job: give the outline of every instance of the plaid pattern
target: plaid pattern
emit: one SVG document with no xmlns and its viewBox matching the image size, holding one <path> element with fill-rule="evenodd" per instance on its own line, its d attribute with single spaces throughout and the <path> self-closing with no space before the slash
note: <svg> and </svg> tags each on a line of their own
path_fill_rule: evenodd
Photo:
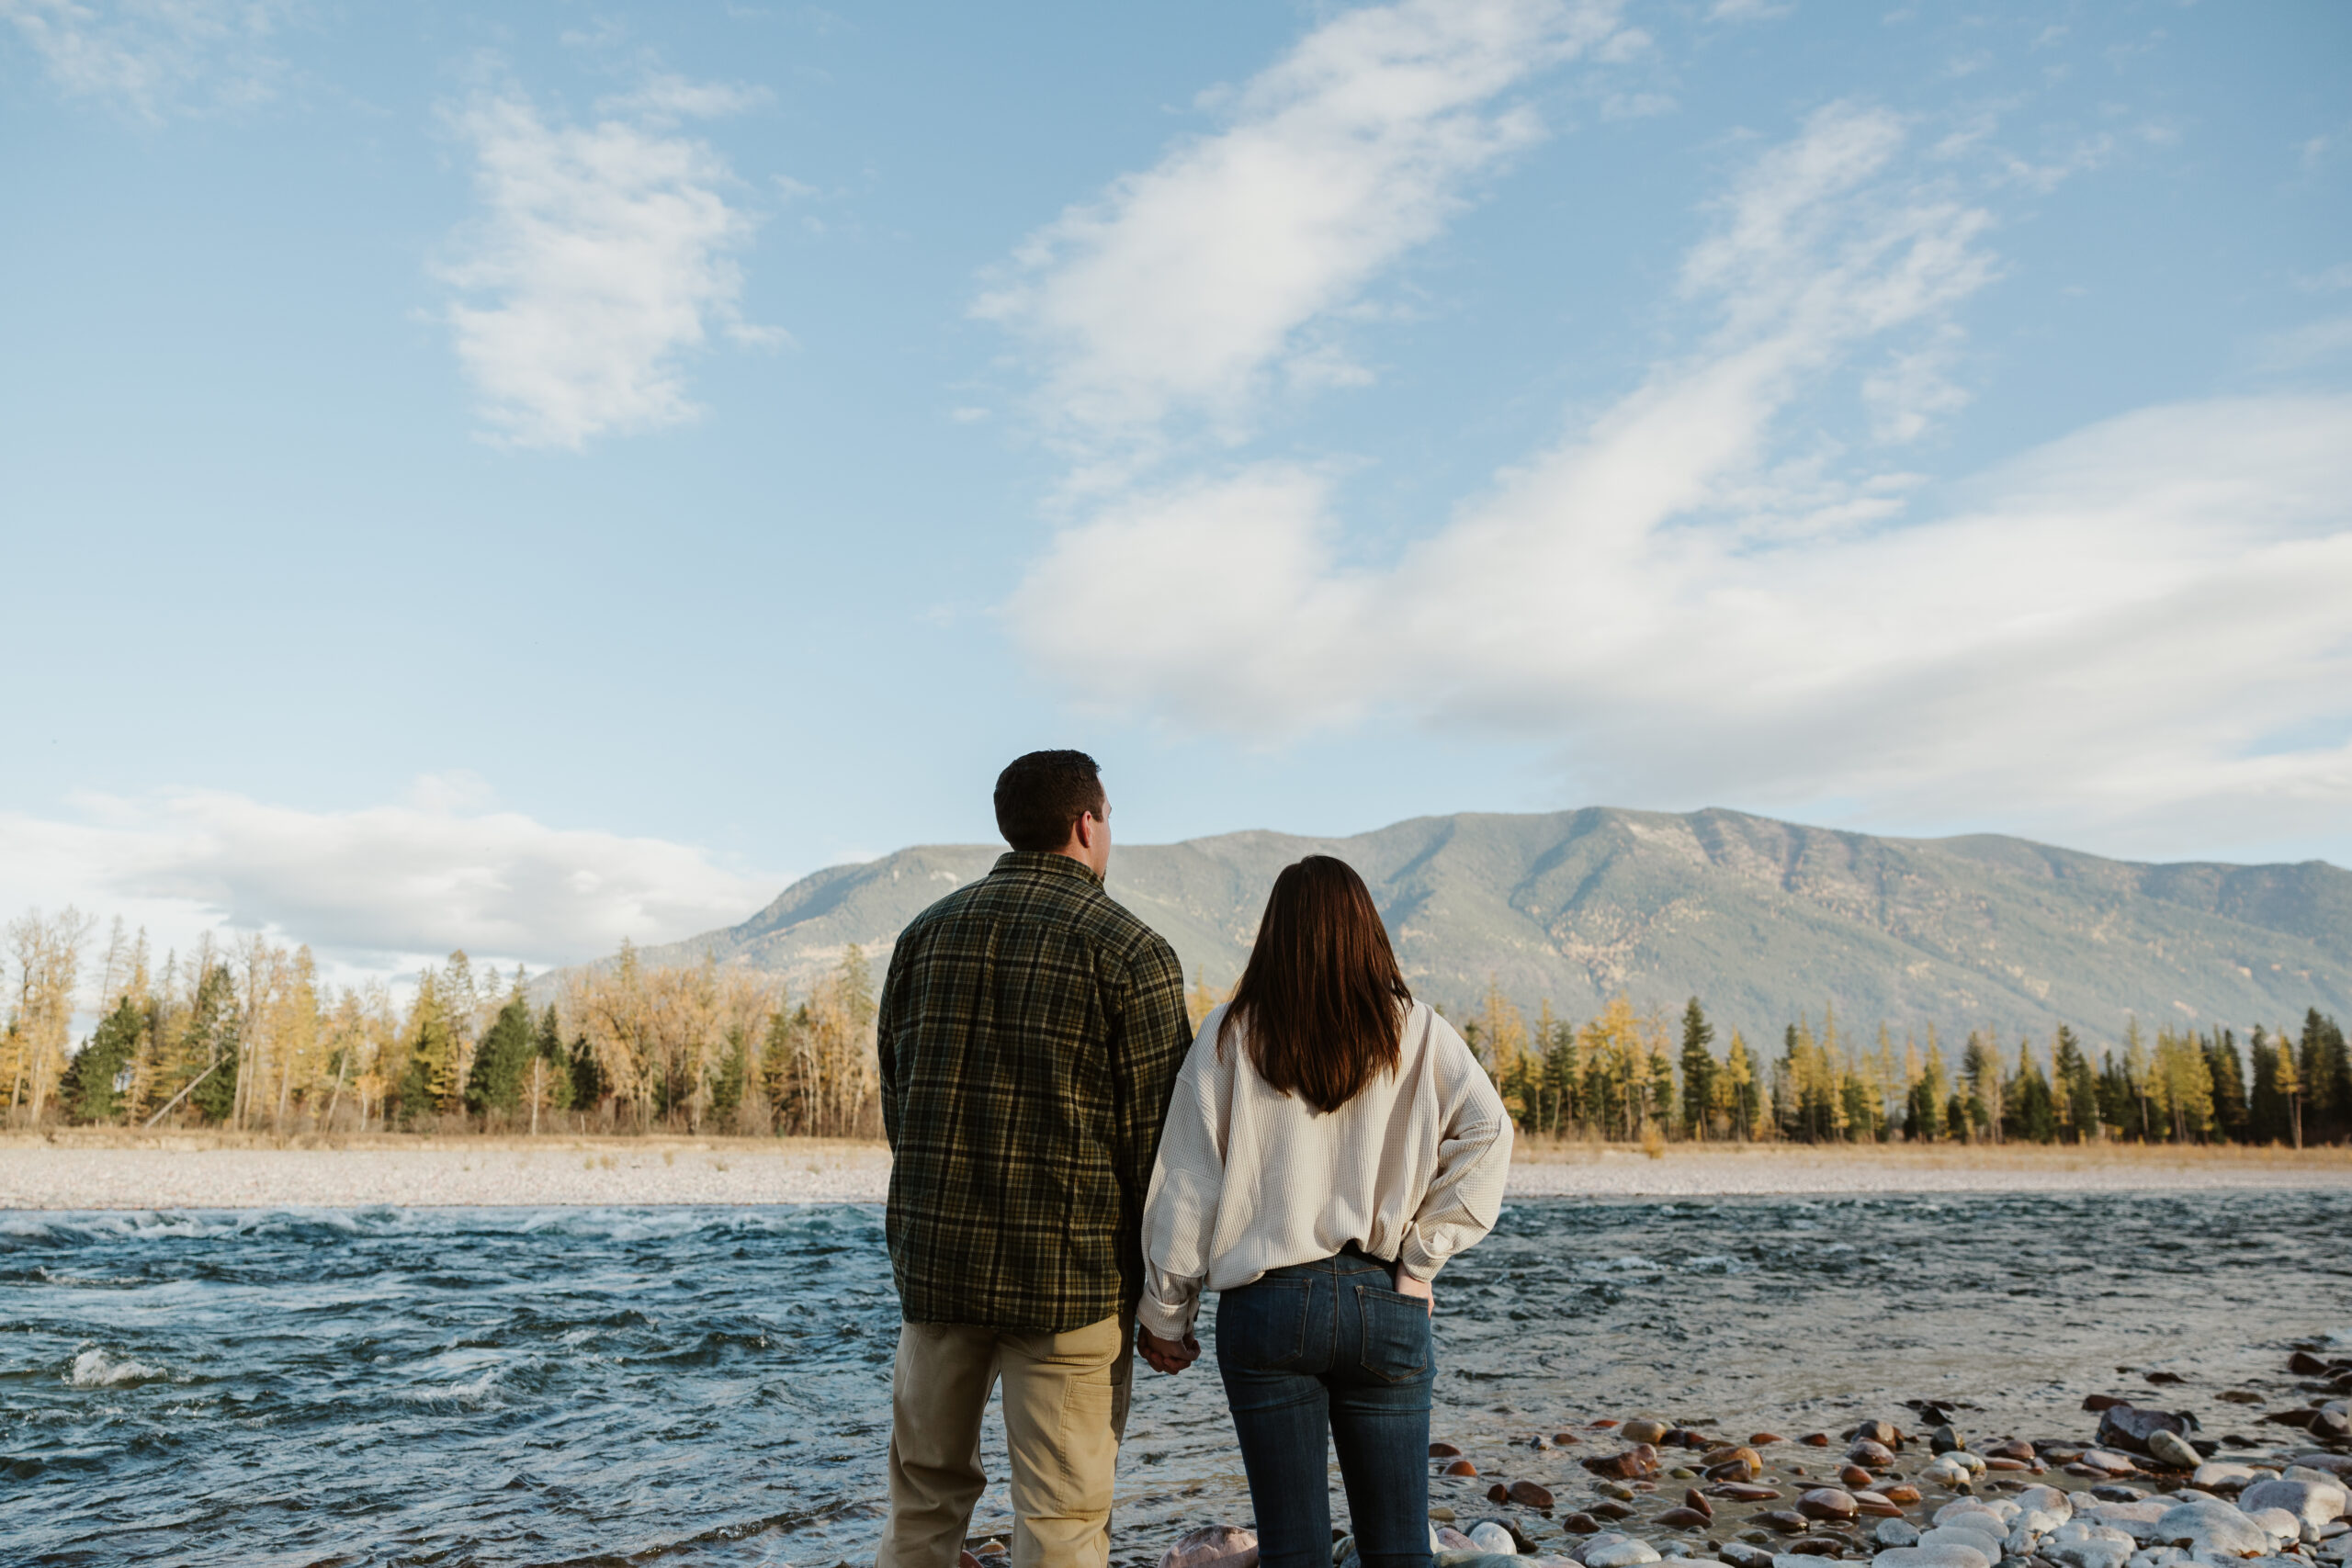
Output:
<svg viewBox="0 0 2352 1568">
<path fill-rule="evenodd" d="M 1131 1309 L 1142 1288 L 1139 1224 L 1169 1100 L 1191 1043 L 1180 964 L 1168 942 L 1109 897 L 1085 865 L 1060 853 L 1010 852 L 988 875 L 930 907 L 901 933 L 892 953 L 876 1021 L 885 1126 L 894 1155 L 888 1210 L 888 1240 L 905 1320 L 1066 1333 Z"/>
</svg>

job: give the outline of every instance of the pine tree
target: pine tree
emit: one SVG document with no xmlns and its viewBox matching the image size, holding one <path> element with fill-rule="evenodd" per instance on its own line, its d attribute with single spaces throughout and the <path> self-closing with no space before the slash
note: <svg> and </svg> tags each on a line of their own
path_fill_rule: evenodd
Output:
<svg viewBox="0 0 2352 1568">
<path fill-rule="evenodd" d="M 2055 1141 L 2058 1126 L 2054 1100 L 2049 1082 L 2033 1055 L 2030 1040 L 2021 1040 L 2017 1068 L 2005 1097 L 2007 1134 L 2027 1141 L 2047 1144 Z"/>
<path fill-rule="evenodd" d="M 228 964 L 215 962 L 206 966 L 199 976 L 186 1030 L 184 1057 L 207 1075 L 198 1083 L 187 1102 L 210 1122 L 220 1122 L 230 1119 L 237 1101 L 237 1084 L 242 1049 L 236 996 Z"/>
<path fill-rule="evenodd" d="M 1962 1079 L 1966 1088 L 1965 1125 L 1972 1141 L 1981 1134 L 1998 1144 L 2004 1121 L 2002 1069 L 1996 1050 L 1973 1030 L 1970 1032 L 1962 1056 Z"/>
<path fill-rule="evenodd" d="M 1761 1091 L 1754 1059 L 1741 1033 L 1735 1029 L 1724 1065 L 1724 1076 L 1728 1087 L 1728 1108 L 1736 1136 L 1762 1141 L 1770 1130 L 1769 1103 Z"/>
<path fill-rule="evenodd" d="M 467 1110 L 477 1114 L 512 1114 L 523 1107 L 526 1080 L 537 1044 L 528 1000 L 517 990 L 502 1008 L 474 1055 L 463 1094 Z"/>
<path fill-rule="evenodd" d="M 573 1103 L 573 1077 L 561 1038 L 560 1021 L 555 1004 L 549 1002 L 545 1009 L 539 1021 L 534 1046 L 536 1055 L 548 1064 L 548 1096 L 549 1108 L 558 1111 L 569 1109 Z"/>
<path fill-rule="evenodd" d="M 1906 1097 L 1906 1136 L 1914 1142 L 1933 1142 L 1944 1136 L 1946 1125 L 1945 1115 L 1949 1093 L 1939 1053 L 1931 1050 L 1923 1061 L 1917 1079 L 1910 1085 Z"/>
<path fill-rule="evenodd" d="M 128 1073 L 138 1053 L 146 1029 L 146 1012 L 125 993 L 73 1059 L 67 1073 L 66 1089 L 70 1116 L 84 1122 L 112 1122 L 123 1108 L 117 1082 Z"/>
<path fill-rule="evenodd" d="M 734 1118 L 741 1107 L 752 1066 L 748 1034 L 739 1022 L 728 1030 L 726 1037 L 727 1045 L 711 1086 L 711 1111 L 715 1117 L 724 1122 Z"/>
<path fill-rule="evenodd" d="M 2291 1058 L 2291 1045 L 2284 1040 L 2275 1046 L 2264 1027 L 2256 1023 L 2250 1037 L 2249 1047 L 2251 1086 L 2248 1098 L 2247 1141 L 2258 1144 L 2281 1144 L 2292 1137 L 2287 1098 L 2280 1089 L 2279 1059 L 2283 1052 Z"/>
<path fill-rule="evenodd" d="M 2200 1037 L 2199 1046 L 2212 1088 L 2213 1120 L 2217 1134 L 2229 1140 L 2242 1142 L 2246 1139 L 2248 1108 L 2245 1083 L 2233 1030 L 2223 1029 L 2215 1035 Z"/>
<path fill-rule="evenodd" d="M 2102 1112 L 2098 1083 L 2081 1044 L 2069 1027 L 2062 1023 L 2057 1029 L 2052 1047 L 2053 1091 L 2062 1105 L 2061 1132 L 2070 1142 L 2086 1143 L 2099 1139 Z"/>
<path fill-rule="evenodd" d="M 2346 1035 L 2332 1016 L 2320 1014 L 2315 1008 L 2308 1010 L 2297 1063 L 2308 1127 L 2312 1142 L 2332 1142 L 2352 1135 L 2352 1050 L 2348 1050 Z"/>
<path fill-rule="evenodd" d="M 1681 1103 L 1683 1124 L 1689 1135 L 1702 1139 L 1706 1138 L 1708 1119 L 1714 1099 L 1714 1079 L 1718 1068 L 1711 1049 L 1715 1031 L 1707 1021 L 1696 995 L 1689 999 L 1684 1015 L 1681 1056 Z"/>
</svg>

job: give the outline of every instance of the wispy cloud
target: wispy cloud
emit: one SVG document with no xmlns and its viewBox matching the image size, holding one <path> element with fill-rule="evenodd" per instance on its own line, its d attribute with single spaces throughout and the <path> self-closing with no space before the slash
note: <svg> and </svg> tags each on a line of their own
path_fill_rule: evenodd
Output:
<svg viewBox="0 0 2352 1568">
<path fill-rule="evenodd" d="M 776 343 L 783 334 L 741 320 L 742 271 L 735 256 L 752 239 L 755 219 L 728 197 L 736 182 L 726 161 L 707 145 L 673 130 L 682 117 L 733 112 L 760 100 L 752 90 L 660 77 L 637 93 L 605 102 L 604 117 L 586 126 L 552 119 L 516 91 L 482 96 L 449 114 L 449 123 L 472 150 L 481 214 L 460 232 L 436 276 L 460 293 L 446 309 L 460 361 L 480 395 L 481 417 L 497 438 L 519 446 L 580 448 L 593 437 L 673 426 L 699 415 L 685 385 L 684 361 L 716 332 L 741 343 Z"/>
<path fill-rule="evenodd" d="M 2352 800 L 2352 649 L 2339 631 L 2352 561 L 2352 400 L 2286 398 L 2182 404 L 2111 419 L 1984 475 L 1931 518 L 1909 515 L 1914 479 L 1788 417 L 1849 385 L 1886 443 L 1911 441 L 1962 398 L 1949 373 L 1961 341 L 1955 311 L 1998 273 L 1988 211 L 1954 194 L 1895 115 L 1833 105 L 1736 179 L 1680 273 L 1686 301 L 1715 322 L 1694 351 L 1657 363 L 1640 387 L 1513 469 L 1385 566 L 1351 548 L 1340 469 L 1275 461 L 1127 494 L 1058 536 L 1009 604 L 1016 636 L 1093 707 L 1277 740 L 1385 712 L 1545 744 L 1587 797 L 1794 807 L 1828 801 L 1917 820 L 1940 813 L 2119 835 L 2155 826 L 2257 820 L 2282 832 L 2337 819 Z"/>
<path fill-rule="evenodd" d="M 311 812 L 217 791 L 172 792 L 136 800 L 85 795 L 67 818 L 0 813 L 0 863 L 9 865 L 12 891 L 27 903 L 78 905 L 148 925 L 161 946 L 220 924 L 307 942 L 345 970 L 389 974 L 460 946 L 476 955 L 547 966 L 609 953 L 625 935 L 641 942 L 671 940 L 741 919 L 775 891 L 770 883 L 720 868 L 704 850 L 671 841 L 551 827 L 517 813 L 494 810 L 468 781 L 425 778 L 400 803 L 341 812 Z"/>
<path fill-rule="evenodd" d="M 1333 341 L 1311 334 L 1403 253 L 1432 238 L 1464 202 L 1470 183 L 1541 132 L 1532 112 L 1503 100 L 1514 84 L 1611 36 L 1617 7 L 1601 0 L 1407 0 L 1346 13 L 1310 34 L 1286 56 L 1220 103 L 1227 128 L 1177 146 L 1152 169 L 1120 179 L 1098 200 L 1071 209 L 1027 241 L 1008 277 L 975 308 L 1029 341 L 1048 366 L 1043 400 L 1050 424 L 1082 442 L 1159 439 L 1180 414 L 1230 426 L 1283 375 L 1318 384 L 1362 378 Z"/>
<path fill-rule="evenodd" d="M 158 124 L 175 111 L 249 107 L 273 97 L 290 69 L 274 48 L 279 24 L 291 7 L 276 0 L 0 0 L 0 19 L 8 22 L 40 58 L 49 78 L 62 92 L 110 104 L 140 119 Z"/>
</svg>

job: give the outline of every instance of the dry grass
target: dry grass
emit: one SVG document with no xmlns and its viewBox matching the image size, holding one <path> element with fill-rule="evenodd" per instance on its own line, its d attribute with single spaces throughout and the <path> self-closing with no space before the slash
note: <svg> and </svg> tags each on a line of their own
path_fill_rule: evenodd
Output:
<svg viewBox="0 0 2352 1568">
<path fill-rule="evenodd" d="M 2046 1171 L 2097 1170 L 2129 1167 L 2294 1169 L 2331 1172 L 2352 1170 L 2352 1145 L 2325 1145 L 2298 1150 L 2278 1145 L 2098 1144 L 2095 1145 L 1981 1144 L 1854 1144 L 1668 1143 L 1659 1150 L 1651 1144 L 1522 1136 L 1514 1146 L 1514 1163 L 1546 1165 L 1590 1164 L 1623 1157 L 1699 1161 L 1846 1161 L 1880 1164 L 1891 1171 L 1986 1168 Z"/>
<path fill-rule="evenodd" d="M 346 1150 L 393 1152 L 436 1150 L 564 1154 L 593 1151 L 676 1156 L 682 1153 L 804 1156 L 820 1158 L 883 1149 L 880 1140 L 706 1134 L 589 1134 L 549 1132 L 537 1136 L 517 1133 L 482 1134 L 399 1133 L 273 1134 L 266 1132 L 159 1129 L 152 1132 L 115 1126 L 0 1130 L 0 1151 L 21 1151 L 45 1147 L 69 1149 L 158 1149 L 182 1151 Z"/>
</svg>

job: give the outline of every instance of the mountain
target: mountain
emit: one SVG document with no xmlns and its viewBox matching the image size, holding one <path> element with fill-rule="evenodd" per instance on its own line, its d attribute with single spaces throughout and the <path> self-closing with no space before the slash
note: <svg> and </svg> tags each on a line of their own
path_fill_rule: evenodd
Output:
<svg viewBox="0 0 2352 1568">
<path fill-rule="evenodd" d="M 1826 830 L 1715 808 L 1683 815 L 1592 808 L 1544 815 L 1469 814 L 1417 818 L 1346 839 L 1309 839 L 1258 830 L 1114 851 L 1108 890 L 1170 939 L 1187 969 L 1222 986 L 1238 975 L 1274 874 L 1306 852 L 1340 855 L 1365 875 L 1415 989 L 1450 1010 L 1469 1006 L 1493 977 L 1514 1000 L 1585 1017 L 1623 991 L 1640 1008 L 1676 1008 L 1695 993 L 1719 1020 L 1758 1037 L 1832 1005 L 1850 1026 L 2046 1032 L 2061 1021 L 2106 1038 L 2132 1012 L 2148 1024 L 2297 1022 L 2307 1007 L 2352 1015 L 2352 873 L 2322 862 L 2265 865 L 2127 863 L 1991 834 L 1918 840 Z M 901 927 L 930 902 L 989 870 L 998 847 L 924 845 L 802 878 L 743 924 L 646 952 L 648 961 L 741 963 L 804 985 L 856 942 L 879 964 Z"/>
</svg>

